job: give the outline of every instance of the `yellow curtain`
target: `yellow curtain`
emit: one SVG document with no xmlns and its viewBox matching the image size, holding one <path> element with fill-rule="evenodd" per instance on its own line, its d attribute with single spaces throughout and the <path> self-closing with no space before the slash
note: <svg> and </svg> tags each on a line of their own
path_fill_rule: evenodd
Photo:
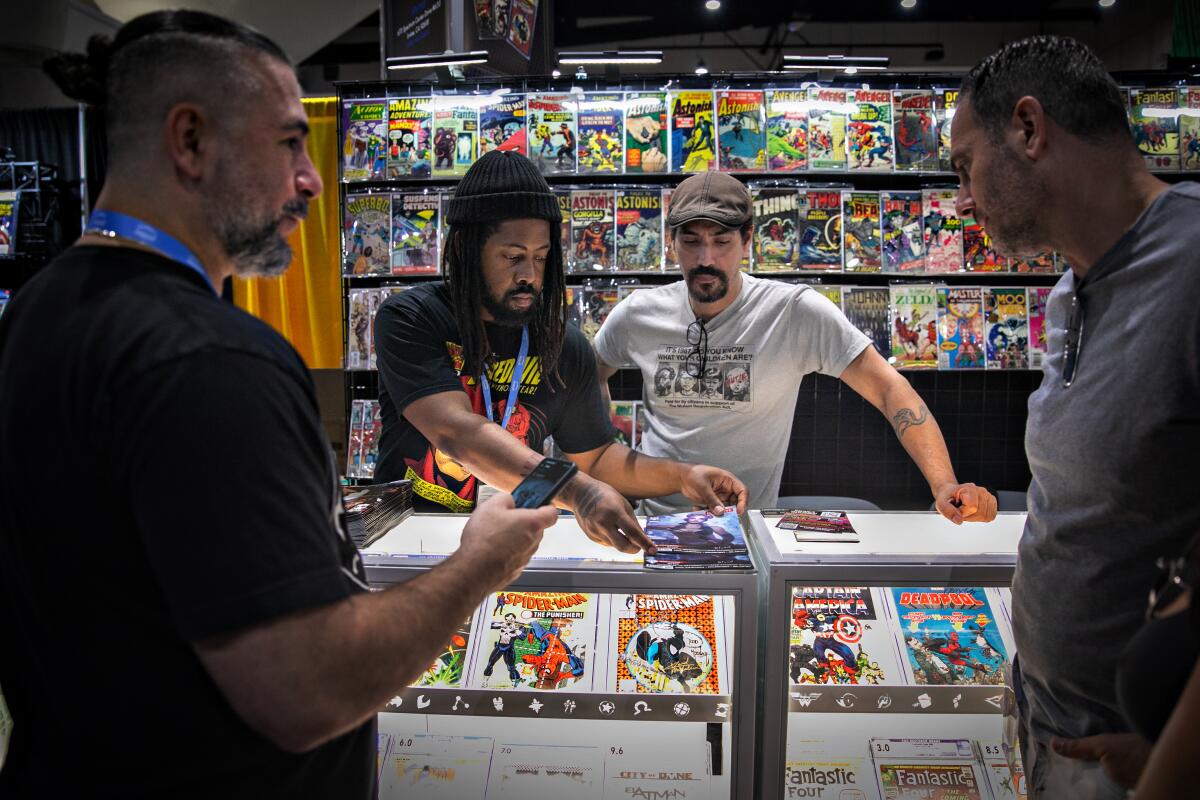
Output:
<svg viewBox="0 0 1200 800">
<path fill-rule="evenodd" d="M 323 193 L 311 203 L 308 216 L 289 238 L 294 258 L 287 271 L 279 278 L 234 279 L 234 301 L 240 307 L 264 320 L 288 339 L 301 355 L 310 369 L 342 368 L 342 315 L 340 265 L 340 243 L 341 219 L 337 178 L 337 118 L 338 108 L 336 98 L 310 98 L 303 100 L 310 126 L 308 150 L 324 185 Z"/>
</svg>

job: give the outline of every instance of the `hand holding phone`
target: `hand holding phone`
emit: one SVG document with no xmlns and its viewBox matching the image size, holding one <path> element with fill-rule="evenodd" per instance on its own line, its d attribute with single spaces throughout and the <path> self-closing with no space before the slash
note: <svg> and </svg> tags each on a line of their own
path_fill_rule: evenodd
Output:
<svg viewBox="0 0 1200 800">
<path fill-rule="evenodd" d="M 550 458 L 545 458 L 530 472 L 512 492 L 515 508 L 536 508 L 549 504 L 570 479 L 577 471 L 577 466 L 572 462 Z"/>
</svg>

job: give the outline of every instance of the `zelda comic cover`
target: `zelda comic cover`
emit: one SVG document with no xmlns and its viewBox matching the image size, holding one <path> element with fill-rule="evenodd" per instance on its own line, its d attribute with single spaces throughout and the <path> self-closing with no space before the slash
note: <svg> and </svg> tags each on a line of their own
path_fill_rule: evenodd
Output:
<svg viewBox="0 0 1200 800">
<path fill-rule="evenodd" d="M 938 333 L 939 337 L 938 368 L 947 370 L 962 369 L 981 369 L 985 367 L 984 324 L 982 291 L 980 287 L 940 286 L 938 290 Z"/>
<path fill-rule="evenodd" d="M 896 169 L 900 171 L 935 171 L 938 167 L 938 140 L 932 90 L 896 90 L 893 95 L 896 161 Z"/>
<path fill-rule="evenodd" d="M 581 306 L 580 310 L 581 324 L 581 330 L 591 342 L 620 298 L 618 287 L 611 285 L 605 285 L 605 281 L 586 281 L 581 293 Z"/>
<path fill-rule="evenodd" d="M 843 211 L 843 267 L 845 272 L 877 272 L 882 270 L 880 200 L 878 192 L 843 191 L 842 195 Z"/>
<path fill-rule="evenodd" d="M 791 684 L 900 685 L 903 680 L 896 643 L 886 616 L 886 607 L 879 594 L 886 590 L 857 586 L 797 586 L 792 589 L 792 599 L 789 650 L 789 680 Z"/>
<path fill-rule="evenodd" d="M 808 128 L 809 170 L 846 170 L 847 104 L 847 93 L 845 89 L 823 88 L 809 88 L 809 103 Z"/>
<path fill-rule="evenodd" d="M 579 173 L 621 173 L 624 166 L 623 143 L 624 139 L 623 96 L 619 93 L 590 93 L 583 95 L 578 104 L 578 156 L 577 161 Z"/>
<path fill-rule="evenodd" d="M 839 310 L 842 309 L 843 289 L 840 285 L 832 284 L 812 284 L 810 288 L 829 299 Z"/>
<path fill-rule="evenodd" d="M 388 102 L 388 132 L 387 175 L 389 179 L 410 177 L 417 178 L 427 178 L 431 176 L 432 98 L 391 98 Z"/>
<path fill-rule="evenodd" d="M 664 222 L 661 192 L 657 187 L 616 190 L 616 268 L 620 271 L 661 271 L 663 264 L 663 230 Z"/>
<path fill-rule="evenodd" d="M 799 222 L 799 193 L 795 187 L 758 187 L 753 190 L 753 262 L 755 271 L 762 272 L 795 270 L 798 264 Z"/>
<path fill-rule="evenodd" d="M 407 732 L 391 735 L 387 754 L 381 760 L 378 794 L 379 800 L 410 800 L 414 798 L 483 798 L 487 785 L 494 744 L 493 737 L 433 735 Z"/>
<path fill-rule="evenodd" d="M 614 226 L 615 222 L 614 191 L 610 189 L 588 189 L 584 190 L 573 190 L 571 194 L 572 261 L 574 270 L 578 272 L 593 271 L 607 271 L 614 268 Z"/>
<path fill-rule="evenodd" d="M 962 271 L 964 258 L 962 220 L 957 216 L 956 205 L 957 190 L 953 189 L 923 189 L 922 194 L 924 221 L 924 236 L 926 255 L 926 271 L 933 273 L 956 272 Z"/>
<path fill-rule="evenodd" d="M 571 235 L 571 189 L 551 189 L 558 201 L 561 218 L 560 225 L 560 241 L 564 270 L 571 271 L 574 266 L 572 255 L 573 249 Z"/>
<path fill-rule="evenodd" d="M 663 92 L 626 92 L 625 97 L 625 172 L 630 173 L 665 173 L 669 164 L 668 156 L 667 95 Z"/>
<path fill-rule="evenodd" d="M 529 156 L 544 174 L 573 174 L 576 169 L 577 126 L 576 121 L 576 100 L 570 94 L 531 94 L 526 97 L 526 115 L 529 145 Z"/>
<path fill-rule="evenodd" d="M 534 42 L 534 35 L 538 6 L 538 0 L 510 0 L 511 6 L 507 37 L 507 43 L 527 60 L 531 59 Z"/>
<path fill-rule="evenodd" d="M 781 90 L 767 90 L 766 100 L 767 168 L 774 171 L 788 171 L 805 170 L 808 166 L 808 131 L 807 92 L 800 90 Z"/>
<path fill-rule="evenodd" d="M 570 593 L 503 591 L 493 595 L 490 602 L 481 608 L 475 634 L 480 640 L 470 679 L 474 688 L 489 689 L 523 689 L 588 691 L 592 689 L 597 630 L 597 596 L 589 593 Z"/>
<path fill-rule="evenodd" d="M 964 266 L 967 271 L 986 272 L 1005 271 L 1009 266 L 1007 260 L 997 253 L 990 237 L 974 217 L 962 217 L 962 235 L 964 254 Z"/>
<path fill-rule="evenodd" d="M 901 628 L 908 682 L 913 685 L 1003 685 L 1007 654 L 997 626 L 996 618 L 984 589 L 971 587 L 927 588 L 893 587 L 891 591 L 895 613 Z"/>
<path fill-rule="evenodd" d="M 1183 170 L 1192 171 L 1200 170 L 1200 86 L 1190 86 L 1181 88 L 1182 109 L 1179 117 L 1181 166 Z"/>
<path fill-rule="evenodd" d="M 455 98 L 448 96 L 441 99 L 434 107 L 433 133 L 434 175 L 444 177 L 464 175 L 474 161 L 477 148 L 478 116 L 476 106 L 455 102 Z"/>
<path fill-rule="evenodd" d="M 480 106 L 479 113 L 480 120 L 479 127 L 478 156 L 494 150 L 511 151 L 527 156 L 528 152 L 524 97 L 515 97 L 503 96 Z"/>
<path fill-rule="evenodd" d="M 345 362 L 345 370 L 359 370 L 368 368 L 372 329 L 369 306 L 368 296 L 374 289 L 353 288 L 348 291 L 347 310 L 347 350 Z M 358 422 L 361 429 L 361 414 Z"/>
<path fill-rule="evenodd" d="M 798 195 L 799 253 L 799 267 L 804 270 L 840 271 L 842 267 L 842 210 L 841 191 L 837 189 L 801 189 Z"/>
<path fill-rule="evenodd" d="M 344 100 L 342 112 L 342 181 L 349 182 L 382 179 L 386 177 L 387 106 L 384 99 Z"/>
<path fill-rule="evenodd" d="M 718 90 L 716 94 L 718 131 L 718 168 L 725 171 L 760 171 L 765 169 L 764 101 L 763 91 Z"/>
<path fill-rule="evenodd" d="M 617 693 L 669 694 L 728 694 L 725 659 L 726 646 L 723 608 L 720 599 L 710 595 L 628 594 L 621 603 L 621 595 L 613 595 L 610 619 L 611 665 L 612 684 Z"/>
<path fill-rule="evenodd" d="M 1022 287 L 985 287 L 984 292 L 987 344 L 987 369 L 1029 369 L 1028 347 L 1029 327 L 1026 289 Z"/>
<path fill-rule="evenodd" d="M 394 194 L 392 201 L 391 274 L 437 274 L 439 270 L 439 195 L 431 192 Z"/>
<path fill-rule="evenodd" d="M 846 143 L 847 161 L 851 171 L 890 171 L 894 168 L 895 156 L 892 122 L 892 107 L 891 92 L 887 90 L 858 89 L 853 91 L 853 104 L 857 107 L 850 115 L 847 124 Z"/>
<path fill-rule="evenodd" d="M 936 368 L 938 363 L 937 302 L 936 286 L 930 284 L 894 284 L 889 287 L 892 318 L 892 338 L 890 363 L 897 368 Z"/>
<path fill-rule="evenodd" d="M 390 274 L 391 198 L 390 194 L 348 194 L 346 198 L 343 234 L 343 275 Z"/>
<path fill-rule="evenodd" d="M 433 687 L 456 688 L 463 686 L 472 620 L 467 619 L 453 632 L 433 662 L 411 685 L 418 687 Z"/>
<path fill-rule="evenodd" d="M 1009 259 L 1009 265 L 1010 271 L 1021 273 L 1036 273 L 1053 274 L 1058 270 L 1053 252 L 1044 252 L 1033 256 L 1025 257 L 1016 257 Z"/>
<path fill-rule="evenodd" d="M 889 308 L 890 293 L 888 287 L 874 287 L 848 286 L 843 288 L 843 311 L 849 321 L 870 339 L 882 357 L 887 360 L 892 357 Z"/>
<path fill-rule="evenodd" d="M 1052 287 L 1028 287 L 1029 318 L 1029 366 L 1033 369 L 1042 369 L 1047 350 L 1046 310 L 1049 297 Z"/>
<path fill-rule="evenodd" d="M 670 152 L 672 172 L 683 173 L 698 173 L 713 169 L 716 161 L 716 133 L 713 116 L 713 95 L 711 91 L 679 91 L 669 93 L 671 113 L 670 121 L 671 129 Z"/>
<path fill-rule="evenodd" d="M 958 89 L 940 88 L 935 90 L 934 96 L 935 114 L 938 142 L 937 170 L 945 172 L 953 172 L 950 160 L 952 120 L 957 106 L 959 93 Z"/>
<path fill-rule="evenodd" d="M 1130 119 L 1135 143 L 1147 167 L 1153 170 L 1178 170 L 1180 165 L 1179 110 L 1180 93 L 1177 87 L 1131 89 L 1130 94 Z"/>
<path fill-rule="evenodd" d="M 2 191 L 0 195 L 0 257 L 13 257 L 16 253 L 18 212 L 19 212 L 19 191 Z"/>
<path fill-rule="evenodd" d="M 924 272 L 925 264 L 922 207 L 922 199 L 920 191 L 882 191 L 880 195 L 882 254 L 882 267 L 884 272 Z"/>
</svg>

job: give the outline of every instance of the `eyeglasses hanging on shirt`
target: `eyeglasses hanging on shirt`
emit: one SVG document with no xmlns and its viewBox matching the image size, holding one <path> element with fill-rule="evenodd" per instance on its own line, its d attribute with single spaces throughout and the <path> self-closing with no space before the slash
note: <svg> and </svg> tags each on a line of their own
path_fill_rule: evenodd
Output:
<svg viewBox="0 0 1200 800">
<path fill-rule="evenodd" d="M 684 371 L 690 376 L 698 380 L 704 376 L 707 365 L 708 336 L 704 319 L 697 318 L 687 327 L 687 343 L 693 347 L 684 361 Z"/>
<path fill-rule="evenodd" d="M 1083 342 L 1084 307 L 1080 295 L 1077 290 L 1072 299 L 1072 305 L 1067 328 L 1065 333 L 1064 356 L 1064 364 L 1062 374 L 1063 388 L 1070 387 L 1074 379 Z"/>
</svg>

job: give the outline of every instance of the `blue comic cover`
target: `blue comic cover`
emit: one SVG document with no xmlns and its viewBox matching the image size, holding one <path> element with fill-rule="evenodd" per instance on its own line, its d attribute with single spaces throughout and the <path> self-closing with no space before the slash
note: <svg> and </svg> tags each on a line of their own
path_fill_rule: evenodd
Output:
<svg viewBox="0 0 1200 800">
<path fill-rule="evenodd" d="M 480 157 L 486 153 L 495 150 L 518 152 L 522 155 L 528 155 L 524 97 L 503 97 L 495 101 L 482 105 L 479 110 L 479 130 L 478 153 Z"/>
<path fill-rule="evenodd" d="M 1003 685 L 1007 654 L 999 632 L 995 616 L 984 589 L 976 587 L 927 588 L 893 587 L 891 591 L 902 634 L 908 677 L 913 685 Z"/>
<path fill-rule="evenodd" d="M 883 267 L 884 272 L 919 272 L 924 270 L 924 250 L 922 196 L 919 191 L 884 191 L 880 193 Z"/>
<path fill-rule="evenodd" d="M 896 169 L 902 171 L 935 171 L 938 165 L 938 142 L 933 101 L 933 92 L 929 90 L 903 90 L 893 94 Z"/>
<path fill-rule="evenodd" d="M 707 511 L 695 511 L 647 517 L 644 529 L 660 554 L 691 552 L 718 553 L 746 551 L 746 542 L 736 511 L 731 509 L 719 517 Z"/>
<path fill-rule="evenodd" d="M 987 330 L 987 369 L 1027 369 L 1029 332 L 1027 292 L 1025 287 L 986 287 L 984 294 L 985 323 Z"/>
<path fill-rule="evenodd" d="M 578 125 L 578 169 L 579 173 L 622 172 L 624 168 L 623 143 L 624 139 L 623 98 L 619 93 L 606 94 L 585 94 L 579 102 Z"/>
<path fill-rule="evenodd" d="M 719 152 L 718 167 L 725 171 L 760 171 L 765 169 L 764 96 L 762 91 L 719 90 L 716 94 L 717 100 L 718 140 Z"/>
<path fill-rule="evenodd" d="M 616 241 L 617 269 L 623 271 L 662 270 L 663 215 L 661 191 L 656 187 L 616 190 Z"/>
<path fill-rule="evenodd" d="M 979 287 L 940 286 L 938 290 L 938 332 L 939 340 L 938 369 L 984 369 L 983 290 Z"/>
</svg>

